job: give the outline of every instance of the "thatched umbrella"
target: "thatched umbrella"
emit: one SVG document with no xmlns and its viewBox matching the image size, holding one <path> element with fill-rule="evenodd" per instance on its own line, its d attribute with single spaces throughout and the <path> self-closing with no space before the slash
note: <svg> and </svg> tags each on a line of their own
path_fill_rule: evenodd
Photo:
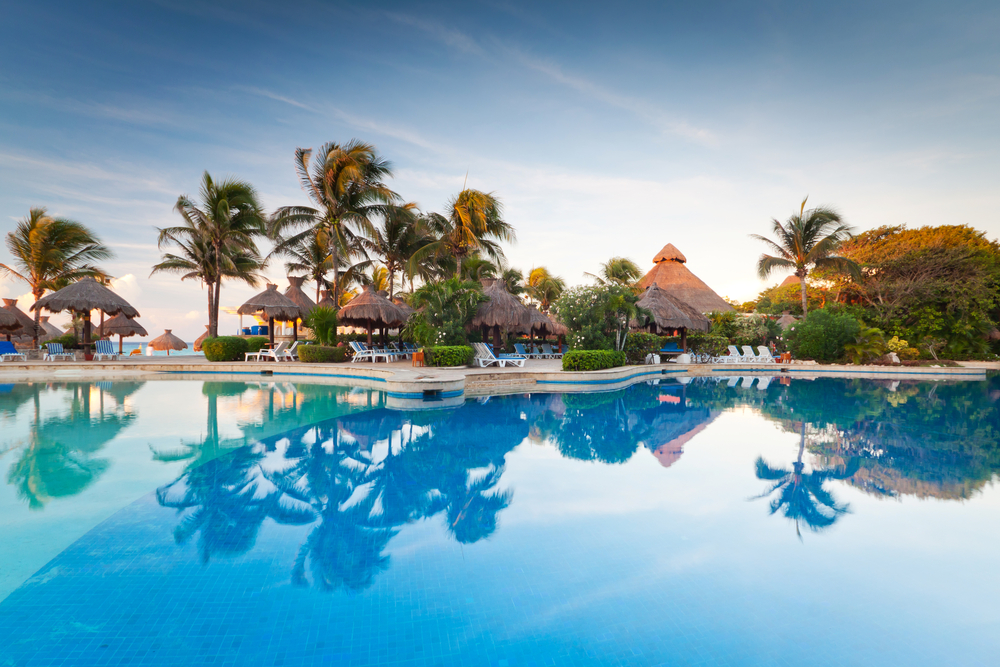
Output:
<svg viewBox="0 0 1000 667">
<path fill-rule="evenodd" d="M 494 348 L 499 350 L 501 328 L 508 331 L 512 330 L 516 331 L 521 329 L 526 323 L 529 316 L 528 309 L 515 297 L 506 290 L 505 284 L 502 280 L 486 279 L 482 281 L 485 288 L 483 293 L 489 300 L 480 304 L 470 324 L 474 327 L 481 327 L 484 331 L 484 340 L 488 330 L 492 328 L 494 336 Z"/>
<path fill-rule="evenodd" d="M 652 316 L 651 322 L 648 317 L 640 319 L 637 325 L 642 326 L 648 326 L 653 329 L 679 329 L 681 333 L 681 348 L 686 351 L 686 334 L 689 329 L 707 332 L 711 326 L 708 318 L 678 297 L 660 288 L 657 284 L 653 283 L 648 288 L 636 304 L 636 306 L 650 312 Z"/>
<path fill-rule="evenodd" d="M 18 322 L 18 326 L 8 331 L 8 340 L 10 340 L 10 335 L 21 336 L 32 336 L 34 331 L 34 320 L 28 315 L 18 308 L 16 299 L 3 298 L 3 310 L 14 316 Z"/>
<path fill-rule="evenodd" d="M 80 313 L 84 321 L 84 345 L 89 353 L 91 329 L 90 318 L 91 311 L 98 310 L 105 314 L 113 316 L 123 312 L 127 317 L 136 318 L 140 313 L 124 299 L 92 277 L 86 277 L 66 287 L 42 298 L 31 306 L 30 310 L 39 311 L 43 308 L 53 313 L 61 312 L 67 310 Z"/>
<path fill-rule="evenodd" d="M 335 310 L 339 309 L 338 304 L 333 299 L 330 290 L 324 289 L 321 292 L 321 300 L 315 304 L 319 307 L 331 308 Z"/>
<path fill-rule="evenodd" d="M 193 348 L 193 352 L 200 352 L 202 349 L 202 345 L 205 340 L 209 337 L 210 329 L 210 325 L 205 325 L 206 331 L 194 341 Z"/>
<path fill-rule="evenodd" d="M 298 305 L 302 312 L 301 317 L 305 317 L 317 304 L 300 288 L 306 279 L 305 277 L 298 277 L 288 276 L 289 286 L 283 294 Z"/>
<path fill-rule="evenodd" d="M 268 319 L 268 330 L 270 346 L 274 346 L 274 320 L 293 322 L 293 332 L 294 340 L 297 340 L 297 320 L 304 315 L 299 306 L 289 298 L 278 292 L 276 284 L 268 284 L 265 291 L 251 298 L 240 307 L 237 312 L 241 315 L 262 315 Z"/>
<path fill-rule="evenodd" d="M 39 324 L 47 341 L 48 339 L 59 337 L 63 335 L 63 331 L 49 322 L 50 316 L 41 316 Z"/>
<path fill-rule="evenodd" d="M 338 320 L 349 325 L 366 327 L 368 332 L 368 345 L 372 344 L 372 330 L 376 327 L 391 327 L 401 325 L 406 321 L 407 317 L 401 308 L 376 292 L 372 285 L 366 285 L 362 292 L 341 309 L 338 314 Z"/>
<path fill-rule="evenodd" d="M 139 323 L 120 312 L 119 314 L 102 324 L 97 330 L 97 334 L 98 338 L 102 338 L 117 335 L 119 336 L 119 354 L 123 354 L 123 338 L 136 335 L 143 336 L 148 335 L 147 331 Z"/>
<path fill-rule="evenodd" d="M 783 311 L 781 317 L 777 318 L 777 323 L 783 328 L 787 327 L 795 323 L 798 319 L 791 315 L 790 315 L 789 311 Z"/>
<path fill-rule="evenodd" d="M 11 337 L 11 332 L 23 328 L 17 317 L 13 314 L 4 309 L 0 309 L 0 331 L 6 332 L 7 341 L 10 341 Z"/>
<path fill-rule="evenodd" d="M 686 258 L 673 244 L 667 244 L 653 260 L 655 265 L 638 283 L 639 287 L 646 288 L 655 283 L 662 289 L 685 302 L 701 313 L 734 310 L 731 306 L 685 266 Z"/>
<path fill-rule="evenodd" d="M 163 335 L 150 341 L 149 346 L 154 350 L 161 351 L 166 349 L 168 357 L 171 350 L 180 350 L 187 349 L 187 344 L 179 338 L 171 333 L 172 330 L 167 329 Z"/>
</svg>

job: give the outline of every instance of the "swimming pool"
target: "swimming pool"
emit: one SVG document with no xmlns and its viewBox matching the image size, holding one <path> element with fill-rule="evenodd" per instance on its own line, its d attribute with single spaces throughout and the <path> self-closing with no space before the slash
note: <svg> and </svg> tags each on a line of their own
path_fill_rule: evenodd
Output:
<svg viewBox="0 0 1000 667">
<path fill-rule="evenodd" d="M 1000 499 L 992 480 L 1000 466 L 1000 382 L 935 383 L 750 378 L 672 379 L 592 394 L 539 393 L 472 399 L 455 409 L 391 410 L 379 391 L 310 384 L 171 381 L 0 385 L 0 528 L 0 665 L 377 665 L 994 664 L 1000 642 L 1000 587 L 996 531 Z"/>
</svg>

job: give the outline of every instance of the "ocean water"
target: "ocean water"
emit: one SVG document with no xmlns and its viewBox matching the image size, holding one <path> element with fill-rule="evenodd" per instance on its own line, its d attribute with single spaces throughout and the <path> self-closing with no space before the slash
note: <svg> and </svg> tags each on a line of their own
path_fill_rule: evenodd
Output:
<svg viewBox="0 0 1000 667">
<path fill-rule="evenodd" d="M 593 394 L 536 393 L 471 399 L 456 409 L 389 410 L 382 392 L 308 384 L 173 381 L 21 384 L 0 386 L 0 528 L 0 665 L 314 665 L 895 665 L 994 664 L 1000 645 L 1000 576 L 996 558 L 1000 497 L 993 482 L 1000 465 L 1000 383 L 986 382 L 935 383 L 751 378 L 673 379 Z"/>
</svg>

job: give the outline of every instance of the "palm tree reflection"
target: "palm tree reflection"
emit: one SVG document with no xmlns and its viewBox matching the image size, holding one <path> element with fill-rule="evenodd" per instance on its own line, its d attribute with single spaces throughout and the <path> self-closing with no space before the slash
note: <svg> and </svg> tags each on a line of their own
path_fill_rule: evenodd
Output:
<svg viewBox="0 0 1000 667">
<path fill-rule="evenodd" d="M 800 422 L 800 445 L 797 459 L 790 470 L 771 467 L 762 457 L 758 457 L 755 465 L 757 479 L 774 482 L 767 491 L 754 498 L 762 498 L 777 494 L 770 502 L 770 514 L 781 513 L 795 523 L 796 533 L 801 540 L 800 526 L 803 522 L 812 532 L 818 532 L 830 527 L 844 514 L 849 512 L 849 505 L 838 503 L 830 492 L 823 488 L 827 481 L 848 479 L 856 472 L 857 466 L 853 462 L 844 468 L 833 470 L 815 470 L 805 474 L 803 459 L 806 441 L 805 432 L 805 422 Z"/>
</svg>

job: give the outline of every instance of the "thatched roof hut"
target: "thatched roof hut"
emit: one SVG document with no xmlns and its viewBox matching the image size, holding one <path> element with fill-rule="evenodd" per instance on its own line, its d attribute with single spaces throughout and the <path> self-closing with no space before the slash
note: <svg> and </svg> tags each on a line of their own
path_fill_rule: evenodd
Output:
<svg viewBox="0 0 1000 667">
<path fill-rule="evenodd" d="M 288 276 L 289 287 L 285 290 L 284 295 L 297 304 L 301 310 L 301 317 L 305 317 L 317 304 L 301 289 L 302 285 L 307 278 L 301 277 Z"/>
<path fill-rule="evenodd" d="M 205 340 L 209 337 L 210 329 L 210 325 L 205 325 L 206 331 L 199 336 L 193 343 L 193 351 L 198 352 L 202 351 L 202 345 Z"/>
<path fill-rule="evenodd" d="M 798 320 L 788 312 L 790 311 L 783 311 L 781 317 L 777 318 L 777 323 L 783 328 L 787 327 L 795 323 Z"/>
<path fill-rule="evenodd" d="M 17 299 L 3 298 L 3 309 L 14 316 L 18 320 L 19 327 L 8 332 L 13 335 L 32 337 L 34 330 L 34 321 L 31 316 L 25 313 L 17 307 Z"/>
<path fill-rule="evenodd" d="M 7 332 L 8 340 L 10 337 L 10 332 L 20 329 L 22 326 L 17 317 L 13 314 L 4 309 L 0 309 L 0 331 Z"/>
<path fill-rule="evenodd" d="M 778 287 L 782 288 L 793 285 L 799 285 L 801 281 L 799 277 L 793 274 L 786 277 Z"/>
<path fill-rule="evenodd" d="M 50 316 L 40 316 L 39 324 L 42 329 L 47 340 L 53 338 L 59 337 L 63 335 L 64 332 L 50 322 Z"/>
<path fill-rule="evenodd" d="M 365 327 L 368 331 L 368 341 L 371 345 L 373 328 L 394 327 L 405 323 L 408 316 L 401 308 L 376 292 L 372 285 L 365 285 L 363 291 L 338 312 L 338 321 L 342 324 Z"/>
<path fill-rule="evenodd" d="M 114 335 L 119 335 L 119 354 L 123 353 L 123 338 L 135 335 L 144 336 L 148 335 L 147 331 L 137 322 L 121 313 L 103 323 L 96 331 L 97 338 L 102 338 Z"/>
<path fill-rule="evenodd" d="M 269 340 L 273 347 L 274 339 L 274 324 L 275 320 L 295 323 L 295 336 L 297 340 L 297 320 L 305 315 L 301 308 L 291 299 L 277 291 L 277 284 L 267 284 L 266 290 L 252 297 L 237 309 L 239 315 L 259 315 L 267 318 L 269 323 L 268 330 Z"/>
<path fill-rule="evenodd" d="M 71 311 L 88 315 L 92 311 L 97 310 L 112 316 L 123 313 L 128 317 L 134 318 L 139 316 L 139 312 L 124 299 L 92 277 L 84 278 L 40 299 L 30 307 L 30 311 L 44 309 L 53 313 L 65 311 Z"/>
<path fill-rule="evenodd" d="M 481 328 L 485 331 L 491 329 L 494 333 L 494 347 L 500 346 L 500 331 L 520 331 L 523 327 L 527 326 L 529 315 L 527 307 L 519 300 L 508 292 L 503 281 L 494 279 L 485 279 L 481 282 L 484 286 L 484 294 L 489 300 L 480 304 L 471 322 L 472 328 Z"/>
<path fill-rule="evenodd" d="M 335 310 L 339 310 L 338 304 L 334 301 L 329 289 L 323 289 L 321 292 L 321 300 L 315 304 L 319 307 L 331 308 Z"/>
<path fill-rule="evenodd" d="M 412 314 L 416 312 L 416 309 L 413 308 L 403 300 L 398 298 L 395 298 L 391 301 L 400 308 L 408 319 Z"/>
<path fill-rule="evenodd" d="M 655 283 L 663 290 L 685 302 L 701 313 L 717 311 L 732 311 L 732 307 L 706 284 L 698 278 L 685 266 L 686 258 L 673 244 L 667 244 L 654 259 L 654 266 L 637 284 L 644 289 Z"/>
<path fill-rule="evenodd" d="M 711 326 L 707 317 L 679 298 L 662 289 L 654 282 L 649 286 L 636 304 L 640 308 L 649 311 L 652 316 L 652 321 L 642 317 L 638 322 L 633 322 L 633 326 L 653 326 L 660 330 L 670 330 L 677 329 L 701 331 L 707 332 Z"/>
<path fill-rule="evenodd" d="M 180 350 L 187 349 L 187 344 L 179 338 L 171 333 L 172 330 L 166 329 L 164 334 L 150 341 L 149 345 L 152 349 L 160 351 L 167 350 L 168 357 L 170 350 Z"/>
</svg>

